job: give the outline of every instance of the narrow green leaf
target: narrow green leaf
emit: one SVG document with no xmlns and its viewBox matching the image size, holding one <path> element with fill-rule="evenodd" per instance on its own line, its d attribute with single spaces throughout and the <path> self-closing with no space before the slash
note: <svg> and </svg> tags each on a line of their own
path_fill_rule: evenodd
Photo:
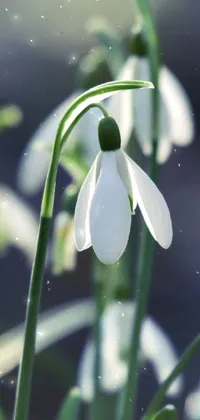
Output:
<svg viewBox="0 0 200 420">
<path fill-rule="evenodd" d="M 152 419 L 153 420 L 177 420 L 177 413 L 176 408 L 172 405 L 168 405 L 165 407 L 155 415 Z"/>
<path fill-rule="evenodd" d="M 79 117 L 86 109 L 90 106 L 95 103 L 100 102 L 109 97 L 113 94 L 118 91 L 125 90 L 147 88 L 155 88 L 151 82 L 138 80 L 128 81 L 123 81 L 119 80 L 101 84 L 85 92 L 76 99 L 68 109 L 63 117 L 57 132 L 57 140 L 59 143 L 61 150 L 62 150 L 69 135 L 73 129 Z"/>
<path fill-rule="evenodd" d="M 61 407 L 58 415 L 57 420 L 77 420 L 79 412 L 81 399 L 80 391 L 78 387 L 77 387 L 72 388 L 72 389 L 64 400 L 64 401 Z"/>
<path fill-rule="evenodd" d="M 200 350 L 200 335 L 195 338 L 195 339 L 184 352 L 179 361 L 171 373 L 161 386 L 158 391 L 155 395 L 146 412 L 144 418 L 144 420 L 152 420 L 152 416 L 156 413 L 162 403 L 164 398 L 167 391 L 174 381 L 180 374 L 184 369 L 193 356 L 197 350 Z"/>
</svg>

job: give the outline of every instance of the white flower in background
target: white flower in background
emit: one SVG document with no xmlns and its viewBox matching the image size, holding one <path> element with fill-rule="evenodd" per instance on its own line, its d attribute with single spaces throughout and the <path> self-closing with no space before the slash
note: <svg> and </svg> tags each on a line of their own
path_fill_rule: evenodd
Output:
<svg viewBox="0 0 200 420">
<path fill-rule="evenodd" d="M 30 261 L 32 261 L 34 256 L 37 237 L 38 231 L 38 221 L 36 217 L 30 208 L 10 189 L 6 186 L 0 185 L 0 247 L 3 249 L 7 248 L 10 245 L 12 245 L 23 251 Z"/>
<path fill-rule="evenodd" d="M 125 385 L 128 374 L 128 363 L 127 358 L 130 346 L 132 327 L 135 311 L 135 304 L 131 302 L 116 302 L 108 305 L 103 314 L 101 320 L 101 334 L 102 338 L 101 347 L 101 369 L 99 381 L 102 391 L 112 393 L 119 391 Z M 148 317 L 143 322 L 141 334 L 141 364 L 143 367 L 146 360 L 151 363 L 158 383 L 162 383 L 167 377 L 178 362 L 178 358 L 175 351 L 173 344 L 164 332 L 152 318 Z M 94 369 L 95 349 L 94 342 L 91 338 L 87 343 L 84 350 L 79 367 L 78 378 L 78 384 L 81 389 L 82 398 L 88 402 L 92 400 L 94 395 Z M 183 384 L 183 379 L 181 375 L 171 386 L 168 391 L 169 396 L 176 396 L 181 392 Z"/>
<path fill-rule="evenodd" d="M 194 129 L 193 114 L 189 100 L 185 91 L 178 79 L 166 66 L 162 66 L 160 72 L 159 84 L 160 102 L 159 137 L 157 160 L 160 164 L 166 162 L 172 150 L 173 145 L 180 146 L 187 146 L 192 142 L 194 135 Z M 128 142 L 132 129 L 135 128 L 138 141 L 144 154 L 148 156 L 152 153 L 151 134 L 151 92 L 147 90 L 139 92 L 136 90 L 132 92 L 120 92 L 119 95 L 111 97 L 109 101 L 108 107 L 110 114 L 116 119 L 122 134 L 122 139 L 125 144 Z M 120 72 L 118 78 L 121 80 L 151 80 L 150 68 L 147 57 L 139 57 L 135 55 L 129 58 Z"/>
<path fill-rule="evenodd" d="M 102 362 L 101 385 L 103 390 L 110 393 L 118 391 L 126 382 L 128 369 L 126 359 L 130 343 L 130 338 L 133 318 L 135 310 L 135 305 L 130 302 L 117 302 L 109 304 L 101 318 L 102 338 L 101 354 Z M 40 352 L 62 339 L 71 335 L 83 328 L 93 325 L 95 318 L 95 307 L 92 300 L 87 300 L 62 304 L 40 314 L 38 320 L 36 340 L 36 353 Z M 141 362 L 144 363 L 146 359 L 151 363 L 158 382 L 162 382 L 172 370 L 177 362 L 177 356 L 173 346 L 170 340 L 158 324 L 148 316 L 143 323 L 141 338 Z M 24 324 L 21 324 L 0 335 L 0 376 L 2 377 L 18 366 L 22 355 L 24 336 Z M 90 339 L 86 344 L 81 360 L 79 370 L 78 379 L 82 392 L 82 398 L 86 400 L 92 399 L 93 395 L 94 344 Z M 181 392 L 183 380 L 182 376 L 177 378 L 168 391 L 168 395 L 175 396 Z"/>
<path fill-rule="evenodd" d="M 92 246 L 99 260 L 105 264 L 111 264 L 118 260 L 126 248 L 129 236 L 131 224 L 131 215 L 135 210 L 138 204 L 143 216 L 145 222 L 154 239 L 164 248 L 168 248 L 172 240 L 172 225 L 169 210 L 165 201 L 162 195 L 149 177 L 143 171 L 124 151 L 120 149 L 120 135 L 118 127 L 113 118 L 108 117 L 100 119 L 99 128 L 99 140 L 102 151 L 97 156 L 80 190 L 77 201 L 74 218 L 76 247 L 80 251 L 84 250 Z"/>
<path fill-rule="evenodd" d="M 188 396 L 185 403 L 185 411 L 186 419 L 189 420 L 199 420 L 200 418 L 200 383 L 199 383 L 196 389 L 191 393 Z"/>
</svg>

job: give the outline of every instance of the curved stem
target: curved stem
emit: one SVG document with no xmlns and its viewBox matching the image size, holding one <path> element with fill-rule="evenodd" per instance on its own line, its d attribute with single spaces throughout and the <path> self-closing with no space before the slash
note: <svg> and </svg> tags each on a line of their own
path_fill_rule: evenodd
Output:
<svg viewBox="0 0 200 420">
<path fill-rule="evenodd" d="M 196 351 L 200 349 L 200 335 L 194 339 L 194 340 L 188 347 L 183 354 L 175 367 L 168 377 L 164 382 L 155 395 L 145 414 L 144 419 L 145 420 L 151 420 L 153 415 L 155 415 L 161 405 L 167 391 L 171 385 L 177 377 L 183 370 L 195 353 Z"/>
<path fill-rule="evenodd" d="M 51 161 L 45 184 L 41 208 L 41 212 L 38 238 L 35 256 L 32 269 L 27 305 L 25 331 L 25 335 L 22 358 L 19 372 L 13 420 L 26 420 L 28 415 L 33 365 L 35 349 L 36 331 L 37 319 L 39 310 L 42 286 L 43 275 L 48 242 L 51 221 L 53 210 L 55 191 L 56 179 L 61 149 L 63 142 L 62 135 L 66 119 L 66 114 L 60 123 L 57 134 L 52 153 Z M 65 135 L 65 141 L 66 141 L 75 124 L 74 120 Z M 76 118 L 76 123 L 81 117 L 86 110 L 82 110 Z M 106 116 L 107 114 L 103 107 L 98 105 L 98 106 Z M 87 106 L 87 110 L 92 106 L 93 108 L 94 104 Z"/>
</svg>

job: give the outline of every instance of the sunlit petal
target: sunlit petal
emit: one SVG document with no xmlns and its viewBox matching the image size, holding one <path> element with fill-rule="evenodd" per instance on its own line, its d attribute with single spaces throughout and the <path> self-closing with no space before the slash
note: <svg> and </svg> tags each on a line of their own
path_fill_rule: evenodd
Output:
<svg viewBox="0 0 200 420">
<path fill-rule="evenodd" d="M 172 224 L 170 214 L 167 205 L 163 196 L 153 182 L 141 168 L 131 159 L 124 153 L 128 163 L 129 172 L 133 183 L 137 201 L 147 226 L 155 240 L 164 248 L 168 248 L 172 241 L 173 232 L 172 231 Z"/>
<path fill-rule="evenodd" d="M 121 179 L 125 187 L 128 194 L 131 198 L 132 199 L 133 211 L 136 209 L 137 205 L 136 195 L 134 192 L 134 186 L 131 179 L 128 167 L 128 163 L 126 158 L 125 157 L 124 153 L 120 150 L 116 152 L 117 165 L 117 169 Z"/>
<path fill-rule="evenodd" d="M 78 197 L 75 210 L 74 220 L 75 236 L 75 240 L 76 246 L 79 251 L 86 249 L 91 246 L 90 230 L 89 225 L 89 213 L 91 202 L 95 189 L 97 179 L 98 175 L 98 169 L 101 160 L 102 152 L 99 152 L 88 174 L 83 183 L 80 191 Z"/>
<path fill-rule="evenodd" d="M 117 171 L 116 156 L 115 152 L 107 152 L 102 155 L 101 171 L 92 200 L 90 211 L 90 230 L 92 245 L 97 257 L 105 264 L 111 264 L 118 260 L 124 251 L 128 241 L 130 231 L 131 219 L 131 211 L 128 196 L 124 186 Z"/>
<path fill-rule="evenodd" d="M 140 92 L 136 91 L 133 92 L 134 97 L 135 113 L 135 127 L 136 131 L 137 139 L 144 154 L 147 156 L 151 155 L 152 151 L 152 139 L 151 130 L 152 124 L 151 120 L 152 112 L 152 95 L 150 91 L 146 90 L 141 90 Z M 159 109 L 159 142 L 157 158 L 158 163 L 164 163 L 170 155 L 171 149 L 170 144 L 172 140 L 170 137 L 171 135 L 170 128 L 169 115 L 168 110 L 162 96 L 160 96 L 159 99 L 160 104 Z M 138 59 L 136 78 L 139 78 L 145 80 L 150 80 L 151 77 L 150 72 L 149 64 L 147 59 L 143 58 L 144 59 Z"/>
<path fill-rule="evenodd" d="M 36 352 L 39 352 L 53 344 L 59 340 L 72 334 L 84 327 L 89 326 L 93 323 L 95 315 L 94 306 L 92 300 L 87 300 L 74 303 L 69 303 L 58 306 L 40 315 L 38 322 L 36 340 Z M 5 333 L 0 336 L 0 366 L 1 376 L 4 376 L 18 365 L 20 361 L 23 347 L 24 329 L 24 325 L 22 324 Z"/>
<path fill-rule="evenodd" d="M 169 139 L 165 138 L 160 141 L 158 145 L 157 158 L 157 162 L 160 164 L 164 164 L 168 159 L 172 151 L 173 147 L 173 146 Z"/>
<path fill-rule="evenodd" d="M 129 140 L 132 131 L 134 120 L 133 101 L 133 97 L 134 93 L 130 90 L 126 91 L 121 91 L 118 95 L 114 95 L 108 100 L 107 105 L 107 109 L 109 113 L 116 121 L 119 126 L 121 135 L 122 143 L 122 147 L 125 148 Z M 130 57 L 125 63 L 117 78 L 119 80 L 133 80 L 135 77 L 135 70 L 137 59 L 136 57 Z"/>
<path fill-rule="evenodd" d="M 142 330 L 141 339 L 141 345 L 144 357 L 149 360 L 152 364 L 154 368 L 155 374 L 159 383 L 163 382 L 171 372 L 176 365 L 178 361 L 178 357 L 174 348 L 173 344 L 169 338 L 156 322 L 151 319 L 152 318 L 147 318 L 144 322 Z M 180 375 L 174 382 L 171 386 L 168 391 L 168 395 L 175 396 L 181 392 L 183 384 L 183 379 Z"/>
<path fill-rule="evenodd" d="M 170 123 L 171 135 L 173 143 L 179 146 L 189 145 L 192 141 L 194 136 L 194 129 L 193 112 L 188 98 L 184 89 L 179 81 L 173 73 L 166 67 L 162 67 L 160 75 L 160 81 L 159 85 L 161 94 L 164 101 L 170 117 Z"/>
</svg>

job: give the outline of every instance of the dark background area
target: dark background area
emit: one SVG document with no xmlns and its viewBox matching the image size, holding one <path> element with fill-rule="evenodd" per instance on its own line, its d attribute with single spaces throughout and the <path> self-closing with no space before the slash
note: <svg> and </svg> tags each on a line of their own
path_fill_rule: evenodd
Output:
<svg viewBox="0 0 200 420">
<path fill-rule="evenodd" d="M 159 323 L 171 338 L 179 354 L 180 354 L 200 330 L 200 231 L 200 157 L 199 120 L 200 97 L 199 93 L 200 79 L 200 57 L 199 52 L 200 24 L 200 4 L 198 0 L 169 0 L 154 2 L 154 10 L 161 40 L 163 61 L 173 70 L 184 86 L 191 100 L 196 120 L 196 131 L 195 142 L 188 148 L 176 149 L 167 163 L 161 167 L 159 183 L 165 196 L 171 211 L 174 228 L 174 239 L 171 248 L 166 252 L 160 248 L 156 248 L 149 308 L 149 312 Z M 55 106 L 61 102 L 72 91 L 75 69 L 78 61 L 95 41 L 84 29 L 86 19 L 98 13 L 111 20 L 119 31 L 126 35 L 132 24 L 130 17 L 131 1 L 126 1 L 120 14 L 121 1 L 111 1 L 108 7 L 107 1 L 74 1 L 69 1 L 44 3 L 42 7 L 39 2 L 29 5 L 23 1 L 9 2 L 3 1 L 0 7 L 0 106 L 9 103 L 16 103 L 23 109 L 24 120 L 18 128 L 8 131 L 1 137 L 0 148 L 0 181 L 16 189 L 16 172 L 19 159 L 26 143 L 35 129 Z M 86 337 L 86 332 L 84 331 L 55 345 L 37 357 L 34 379 L 30 420 L 53 420 L 59 405 L 66 392 L 68 386 L 73 384 L 73 373 Z M 12 249 L 0 261 L 1 284 L 0 303 L 0 321 L 3 331 L 23 321 L 25 314 L 25 307 L 30 269 L 25 260 L 17 250 Z M 90 295 L 91 291 L 90 276 L 89 252 L 80 255 L 78 267 L 74 273 L 52 278 L 50 273 L 46 272 L 43 290 L 42 303 L 42 310 L 63 302 Z M 191 361 L 185 373 L 186 384 L 184 393 L 178 402 L 179 408 L 183 407 L 185 397 L 198 382 L 200 378 L 200 354 Z M 11 419 L 15 388 L 10 382 L 11 374 L 0 386 L 0 403 Z M 138 407 L 144 407 L 156 388 L 150 369 L 142 379 L 142 387 L 143 391 Z M 56 378 L 49 369 L 54 356 L 59 359 L 62 372 L 62 379 Z M 59 209 L 59 197 L 68 180 L 63 172 L 59 172 L 56 208 Z M 41 194 L 27 199 L 39 214 Z M 77 58 L 73 65 L 70 58 L 73 53 Z M 16 379 L 17 371 L 13 371 L 12 378 Z M 47 281 L 50 281 L 50 291 L 48 291 Z M 114 14 L 112 12 L 115 3 Z"/>
</svg>

